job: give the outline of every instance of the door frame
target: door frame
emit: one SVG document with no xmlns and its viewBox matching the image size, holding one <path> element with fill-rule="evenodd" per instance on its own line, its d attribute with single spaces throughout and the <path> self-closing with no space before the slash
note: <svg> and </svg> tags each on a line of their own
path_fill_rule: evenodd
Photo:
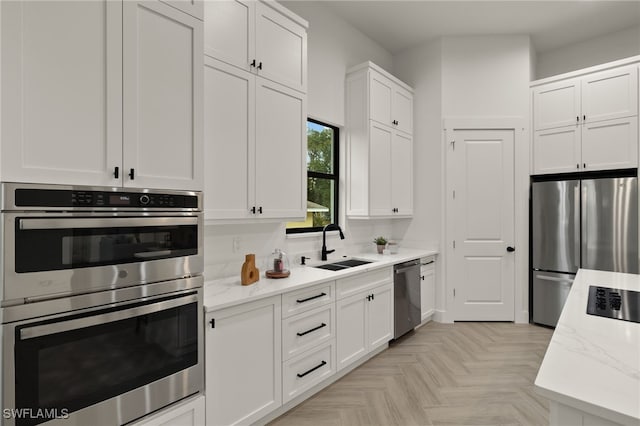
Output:
<svg viewBox="0 0 640 426">
<path fill-rule="evenodd" d="M 514 315 L 515 323 L 528 323 L 529 319 L 528 263 L 529 257 L 528 214 L 530 163 L 529 131 L 527 125 L 528 121 L 522 117 L 489 117 L 475 118 L 454 117 L 442 118 L 442 164 L 441 177 L 443 182 L 441 198 L 441 233 L 443 264 L 442 270 L 441 291 L 444 310 L 440 318 L 441 322 L 453 323 L 455 318 L 453 293 L 454 285 L 450 281 L 449 271 L 452 266 L 453 253 L 452 240 L 454 222 L 451 218 L 452 206 L 452 185 L 449 174 L 452 169 L 452 160 L 449 154 L 454 130 L 512 130 L 514 137 L 514 243 L 516 249 L 514 263 L 515 280 L 514 287 Z"/>
</svg>

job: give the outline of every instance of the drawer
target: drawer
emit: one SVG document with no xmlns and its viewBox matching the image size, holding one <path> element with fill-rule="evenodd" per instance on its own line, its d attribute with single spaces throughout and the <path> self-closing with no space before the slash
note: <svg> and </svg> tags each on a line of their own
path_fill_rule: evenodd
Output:
<svg viewBox="0 0 640 426">
<path fill-rule="evenodd" d="M 286 293 L 282 295 L 282 317 L 287 318 L 293 315 L 313 309 L 332 302 L 335 300 L 335 281 L 328 282 L 299 290 Z"/>
<path fill-rule="evenodd" d="M 282 320 L 283 355 L 283 359 L 287 360 L 297 355 L 332 339 L 335 335 L 335 313 L 334 309 L 335 305 L 333 303 Z"/>
<path fill-rule="evenodd" d="M 335 339 L 320 347 L 304 353 L 283 363 L 283 404 L 287 402 L 331 376 L 336 372 L 335 361 Z"/>
<path fill-rule="evenodd" d="M 370 289 L 380 285 L 393 282 L 393 267 L 386 267 L 373 271 L 360 274 L 347 278 L 337 280 L 336 285 L 337 299 L 341 299 L 352 295 L 364 290 Z"/>
<path fill-rule="evenodd" d="M 429 257 L 424 257 L 420 259 L 421 268 L 422 270 L 429 269 L 435 269 L 435 256 L 427 256 Z"/>
</svg>

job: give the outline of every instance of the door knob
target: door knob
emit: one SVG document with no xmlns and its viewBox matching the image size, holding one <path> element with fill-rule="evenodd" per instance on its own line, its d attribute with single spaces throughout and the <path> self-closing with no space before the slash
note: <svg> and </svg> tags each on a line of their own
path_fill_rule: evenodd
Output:
<svg viewBox="0 0 640 426">
<path fill-rule="evenodd" d="M 515 250 L 515 248 L 511 246 L 508 246 L 506 250 L 508 251 L 506 252 L 514 252 Z"/>
</svg>

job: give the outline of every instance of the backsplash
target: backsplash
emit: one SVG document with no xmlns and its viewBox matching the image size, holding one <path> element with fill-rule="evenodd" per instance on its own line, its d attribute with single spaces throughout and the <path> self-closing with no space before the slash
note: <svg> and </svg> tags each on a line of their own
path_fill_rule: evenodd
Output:
<svg viewBox="0 0 640 426">
<path fill-rule="evenodd" d="M 256 265 L 263 275 L 266 260 L 275 248 L 279 248 L 287 253 L 292 266 L 299 264 L 302 255 L 312 258 L 310 262 L 319 261 L 322 244 L 322 234 L 286 236 L 285 223 L 249 223 L 247 224 L 215 225 L 205 225 L 204 230 L 205 269 L 204 274 L 206 280 L 222 278 L 238 275 L 245 258 L 245 254 L 252 253 L 256 254 Z M 394 224 L 392 220 L 347 220 L 347 226 L 343 227 L 345 239 L 341 240 L 336 231 L 327 232 L 327 248 L 337 250 L 329 255 L 329 259 L 337 259 L 343 256 L 369 252 L 374 253 L 376 249 L 372 241 L 374 237 L 382 235 L 390 239 L 401 240 L 400 235 L 394 235 Z"/>
</svg>

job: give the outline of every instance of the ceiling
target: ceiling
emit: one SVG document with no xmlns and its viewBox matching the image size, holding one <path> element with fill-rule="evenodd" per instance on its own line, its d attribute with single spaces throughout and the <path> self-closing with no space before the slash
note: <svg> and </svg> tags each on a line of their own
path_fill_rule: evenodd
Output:
<svg viewBox="0 0 640 426">
<path fill-rule="evenodd" d="M 442 36 L 479 35 L 530 34 L 537 54 L 563 46 L 640 25 L 640 0 L 630 1 L 480 1 L 441 1 L 419 0 L 408 1 L 396 0 L 319 0 L 348 22 L 393 54 Z"/>
</svg>

